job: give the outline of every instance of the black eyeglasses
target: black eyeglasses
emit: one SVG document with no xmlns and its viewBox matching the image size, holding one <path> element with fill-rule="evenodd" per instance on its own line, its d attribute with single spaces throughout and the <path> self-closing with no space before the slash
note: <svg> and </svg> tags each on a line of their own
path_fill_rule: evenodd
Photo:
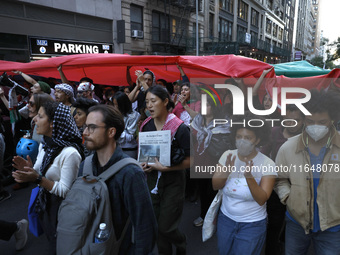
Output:
<svg viewBox="0 0 340 255">
<path fill-rule="evenodd" d="M 35 104 L 35 103 L 31 101 L 29 101 L 28 103 L 32 108 Z"/>
<path fill-rule="evenodd" d="M 99 126 L 94 124 L 90 124 L 88 125 L 84 125 L 84 132 L 87 128 L 89 130 L 87 131 L 91 134 L 96 130 L 94 129 L 101 128 L 106 128 L 106 126 Z"/>
</svg>

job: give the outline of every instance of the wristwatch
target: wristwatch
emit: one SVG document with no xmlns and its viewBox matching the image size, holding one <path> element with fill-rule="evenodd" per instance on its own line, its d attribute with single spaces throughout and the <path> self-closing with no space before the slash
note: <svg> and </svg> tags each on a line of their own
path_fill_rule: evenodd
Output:
<svg viewBox="0 0 340 255">
<path fill-rule="evenodd" d="M 42 180 L 43 177 L 40 173 L 39 176 L 36 178 L 35 183 L 36 184 L 40 184 Z"/>
</svg>

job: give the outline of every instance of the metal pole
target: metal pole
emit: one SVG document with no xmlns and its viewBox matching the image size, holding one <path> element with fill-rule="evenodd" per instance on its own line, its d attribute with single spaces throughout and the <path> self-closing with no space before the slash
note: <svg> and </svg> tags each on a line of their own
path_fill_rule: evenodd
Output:
<svg viewBox="0 0 340 255">
<path fill-rule="evenodd" d="M 199 41 L 198 34 L 199 36 L 198 26 L 199 28 L 198 23 L 198 1 L 200 0 L 196 0 L 196 56 L 199 56 Z"/>
</svg>

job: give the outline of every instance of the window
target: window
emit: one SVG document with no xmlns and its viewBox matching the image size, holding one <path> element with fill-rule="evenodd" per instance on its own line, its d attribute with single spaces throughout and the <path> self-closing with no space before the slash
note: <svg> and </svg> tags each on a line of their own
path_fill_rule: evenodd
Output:
<svg viewBox="0 0 340 255">
<path fill-rule="evenodd" d="M 238 25 L 237 28 L 238 34 L 237 32 L 238 41 L 243 41 L 244 43 L 246 32 L 247 34 L 247 28 L 243 27 Z"/>
<path fill-rule="evenodd" d="M 168 18 L 164 13 L 154 12 L 152 12 L 152 40 L 155 41 L 159 41 L 164 42 L 169 41 L 170 37 L 169 38 L 170 32 L 169 20 Z"/>
<path fill-rule="evenodd" d="M 269 19 L 267 19 L 266 22 L 266 33 L 271 34 L 272 28 L 272 21 Z"/>
<path fill-rule="evenodd" d="M 242 19 L 247 20 L 248 18 L 248 5 L 241 0 L 238 0 L 238 17 Z"/>
<path fill-rule="evenodd" d="M 176 19 L 174 18 L 172 18 L 172 33 L 173 35 L 176 34 L 177 31 L 175 30 L 177 29 L 176 24 Z"/>
<path fill-rule="evenodd" d="M 283 40 L 283 29 L 281 28 L 279 28 L 278 37 L 279 40 Z"/>
<path fill-rule="evenodd" d="M 220 7 L 220 8 L 227 11 L 231 13 L 233 13 L 233 2 L 235 1 L 231 0 L 221 0 L 219 1 Z"/>
<path fill-rule="evenodd" d="M 256 44 L 258 37 L 258 33 L 254 32 L 255 31 L 250 31 L 251 37 L 251 42 L 252 44 Z"/>
<path fill-rule="evenodd" d="M 218 31 L 219 37 L 219 41 L 232 41 L 232 22 L 228 21 L 224 19 L 220 18 L 219 21 Z"/>
<path fill-rule="evenodd" d="M 281 11 L 279 11 L 279 16 L 282 21 L 283 19 L 283 12 Z"/>
<path fill-rule="evenodd" d="M 131 4 L 130 8 L 131 26 L 131 32 L 132 34 L 132 30 L 138 30 L 143 31 L 143 8 L 140 6 Z"/>
<path fill-rule="evenodd" d="M 252 9 L 251 12 L 251 24 L 257 27 L 258 27 L 259 16 L 259 12 L 254 9 Z"/>
<path fill-rule="evenodd" d="M 273 36 L 276 37 L 277 37 L 278 31 L 278 25 L 274 24 L 273 27 Z"/>
<path fill-rule="evenodd" d="M 267 6 L 271 11 L 273 8 L 273 0 L 267 0 Z"/>
<path fill-rule="evenodd" d="M 209 14 L 209 37 L 212 38 L 214 37 L 214 15 L 210 13 Z"/>
</svg>

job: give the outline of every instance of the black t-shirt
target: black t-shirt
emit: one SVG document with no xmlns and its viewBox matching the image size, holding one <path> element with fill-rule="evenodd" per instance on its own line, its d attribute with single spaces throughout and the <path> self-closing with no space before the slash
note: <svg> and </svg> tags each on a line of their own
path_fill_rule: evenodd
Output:
<svg viewBox="0 0 340 255">
<path fill-rule="evenodd" d="M 178 141 L 180 147 L 184 150 L 185 154 L 185 156 L 190 156 L 190 145 L 191 141 L 190 136 L 190 132 L 189 127 L 182 123 L 178 128 L 174 138 L 175 139 Z M 154 121 L 152 118 L 143 128 L 144 133 L 145 132 L 152 131 L 157 131 L 157 130 L 155 126 Z"/>
</svg>

